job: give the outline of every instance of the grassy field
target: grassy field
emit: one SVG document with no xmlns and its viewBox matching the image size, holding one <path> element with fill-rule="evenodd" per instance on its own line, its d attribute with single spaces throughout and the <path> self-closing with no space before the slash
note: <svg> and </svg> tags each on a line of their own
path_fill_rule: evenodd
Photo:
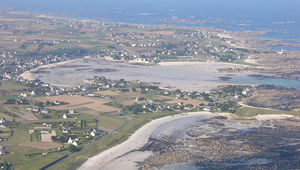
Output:
<svg viewBox="0 0 300 170">
<path fill-rule="evenodd" d="M 76 96 L 60 95 L 62 96 L 57 96 L 45 97 L 35 98 L 34 100 L 39 102 L 52 101 L 52 102 L 56 100 L 62 102 L 68 103 L 69 104 L 58 106 L 53 106 L 49 107 L 50 109 L 59 110 L 77 109 L 82 108 L 86 108 L 94 111 L 90 113 L 102 113 L 109 112 L 118 111 L 119 109 L 104 105 L 106 104 L 104 103 L 111 102 L 111 100 L 101 98 L 97 98 L 80 96 Z"/>
<path fill-rule="evenodd" d="M 4 102 L 9 99 L 15 99 L 19 94 L 20 93 L 27 89 L 28 89 L 28 87 L 15 83 L 0 80 L 0 101 Z"/>
<path fill-rule="evenodd" d="M 13 136 L 6 142 L 2 142 L 1 145 L 4 145 L 10 153 L 2 157 L 3 160 L 11 162 L 14 166 L 14 169 L 38 169 L 70 153 L 67 151 L 58 152 L 57 149 L 53 149 L 47 150 L 24 146 L 28 142 L 39 142 L 41 145 L 41 137 L 39 133 L 35 133 L 31 135 L 28 132 L 28 130 L 41 125 L 44 122 L 61 122 L 65 121 L 78 123 L 78 120 L 74 119 L 65 120 L 61 119 L 38 120 L 34 121 L 29 121 L 18 119 L 23 122 L 17 127 L 13 128 Z M 96 128 L 96 123 L 95 119 L 98 119 L 98 128 L 105 131 L 109 131 L 118 128 L 126 121 L 108 114 L 100 115 L 81 114 L 77 116 L 82 120 L 87 120 L 88 124 L 88 128 Z M 74 129 L 71 133 L 78 134 L 82 134 L 83 130 Z M 58 135 L 63 135 L 59 129 L 55 129 Z M 45 152 L 49 152 L 46 156 L 41 154 Z"/>
<path fill-rule="evenodd" d="M 17 121 L 24 121 L 15 113 L 18 113 L 23 114 L 19 111 L 23 111 L 25 110 L 25 106 L 16 106 L 4 105 L 3 103 L 7 101 L 9 99 L 17 99 L 18 95 L 28 89 L 28 87 L 24 86 L 24 85 L 12 82 L 0 80 L 0 117 L 3 117 L 9 120 L 15 119 Z"/>
<path fill-rule="evenodd" d="M 80 152 L 78 153 L 73 154 L 73 155 L 62 162 L 53 166 L 49 169 L 65 169 L 72 170 L 77 168 L 89 158 L 120 143 L 124 141 L 132 134 L 138 129 L 147 123 L 154 119 L 160 118 L 165 116 L 177 114 L 178 113 L 164 112 L 162 113 L 146 114 L 136 115 L 138 116 L 133 116 L 129 124 L 119 131 L 113 134 L 94 144 L 89 146 Z"/>
<path fill-rule="evenodd" d="M 98 128 L 109 131 L 115 129 L 116 129 L 122 125 L 122 124 L 126 121 L 118 118 L 117 118 L 109 116 L 99 116 L 98 119 L 99 120 L 98 124 Z"/>
<path fill-rule="evenodd" d="M 1 90 L 8 90 L 15 91 L 27 89 L 29 88 L 20 84 L 10 82 L 6 81 L 0 81 L 2 83 L 0 87 Z"/>
<path fill-rule="evenodd" d="M 22 146 L 18 145 L 21 143 L 30 141 L 30 136 L 27 130 L 33 126 L 32 124 L 22 124 L 22 126 L 15 128 L 13 128 L 13 136 L 6 142 L 0 143 L 5 146 L 7 151 L 9 151 L 8 155 L 1 156 L 2 159 L 12 163 L 14 165 L 14 169 L 18 170 L 29 169 L 38 169 L 43 166 L 57 159 L 57 157 L 63 156 L 64 155 L 68 153 L 66 152 L 58 152 L 50 153 L 44 156 L 40 155 L 47 150 L 38 149 L 30 147 Z M 33 141 L 39 141 L 40 139 L 38 135 L 33 135 Z M 29 157 L 25 156 L 28 154 L 33 154 L 36 153 L 36 155 Z"/>
<path fill-rule="evenodd" d="M 102 95 L 109 96 L 107 95 L 112 96 L 118 96 L 119 94 L 119 93 L 109 90 L 105 90 L 107 91 L 98 91 L 94 93 L 97 94 Z"/>
<path fill-rule="evenodd" d="M 98 120 L 98 128 L 105 131 L 110 131 L 116 129 L 122 125 L 122 124 L 126 121 L 122 119 L 117 117 L 118 116 L 113 116 L 110 114 L 100 114 L 96 115 L 86 114 L 79 114 L 77 118 L 79 120 L 86 120 L 87 122 L 88 127 L 92 128 L 96 128 L 96 120 Z M 80 122 L 78 121 L 76 121 L 79 127 Z"/>
</svg>

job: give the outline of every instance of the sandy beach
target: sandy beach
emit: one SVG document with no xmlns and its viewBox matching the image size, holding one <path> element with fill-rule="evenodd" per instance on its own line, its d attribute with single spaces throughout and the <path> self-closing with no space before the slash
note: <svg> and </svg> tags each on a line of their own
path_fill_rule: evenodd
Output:
<svg viewBox="0 0 300 170">
<path fill-rule="evenodd" d="M 260 121 L 275 120 L 279 120 L 291 118 L 295 118 L 294 117 L 293 115 L 281 114 L 271 114 L 269 115 L 257 115 L 255 118 Z"/>
<path fill-rule="evenodd" d="M 27 80 L 35 80 L 34 76 L 33 76 L 32 72 L 38 71 L 39 69 L 48 68 L 55 67 L 57 66 L 66 64 L 79 61 L 84 59 L 75 59 L 71 60 L 60 62 L 50 64 L 42 65 L 36 68 L 32 69 L 28 71 L 26 71 L 19 76 Z"/>
<path fill-rule="evenodd" d="M 32 72 L 31 74 L 31 71 L 26 71 L 19 76 L 23 78 L 24 78 L 24 79 L 32 81 L 32 80 L 36 80 L 33 78 Z"/>
<path fill-rule="evenodd" d="M 130 169 L 135 169 L 136 161 L 141 161 L 151 155 L 151 153 L 147 153 L 133 154 L 126 157 L 127 159 L 122 161 L 122 156 L 123 156 L 146 145 L 150 136 L 161 126 L 166 123 L 179 119 L 194 116 L 211 116 L 214 114 L 207 112 L 195 112 L 193 113 L 188 113 L 165 117 L 158 119 L 154 120 L 137 130 L 129 139 L 122 143 L 93 157 L 88 159 L 82 166 L 78 168 L 79 170 L 94 169 L 111 169 L 109 170 L 120 169 L 121 166 L 123 170 Z M 113 160 L 115 164 L 110 164 Z"/>
</svg>

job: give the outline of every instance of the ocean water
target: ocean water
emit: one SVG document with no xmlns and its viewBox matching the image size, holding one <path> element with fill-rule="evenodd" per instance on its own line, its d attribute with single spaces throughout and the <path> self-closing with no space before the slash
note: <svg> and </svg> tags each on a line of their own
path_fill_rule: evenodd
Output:
<svg viewBox="0 0 300 170">
<path fill-rule="evenodd" d="M 0 0 L 0 6 L 5 7 L 10 7 L 19 10 L 38 12 L 57 13 L 62 13 L 75 18 L 82 18 L 103 19 L 107 21 L 136 23 L 141 24 L 163 24 L 162 19 L 176 17 L 181 19 L 198 20 L 223 20 L 219 23 L 210 23 L 203 25 L 192 25 L 195 26 L 204 26 L 222 28 L 233 31 L 252 30 L 268 30 L 270 29 L 278 31 L 275 33 L 269 33 L 263 36 L 265 37 L 288 40 L 300 40 L 300 14 L 299 10 L 300 4 L 299 0 L 215 0 L 84 0 L 86 1 L 78 0 Z"/>
<path fill-rule="evenodd" d="M 296 88 L 294 89 L 300 90 L 300 81 L 295 79 L 291 79 L 275 78 L 268 78 L 252 76 L 248 75 L 249 76 L 236 76 L 229 80 L 228 83 L 233 84 L 237 84 L 262 85 L 271 85 L 280 86 L 288 88 Z"/>
</svg>

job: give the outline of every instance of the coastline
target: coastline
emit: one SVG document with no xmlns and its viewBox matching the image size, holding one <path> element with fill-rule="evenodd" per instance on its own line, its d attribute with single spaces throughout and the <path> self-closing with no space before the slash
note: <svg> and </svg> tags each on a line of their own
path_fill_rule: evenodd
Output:
<svg viewBox="0 0 300 170">
<path fill-rule="evenodd" d="M 30 71 L 26 71 L 19 76 L 22 77 L 24 79 L 32 81 L 35 80 L 33 77 L 31 70 Z"/>
<path fill-rule="evenodd" d="M 194 112 L 190 113 L 182 113 L 177 115 L 165 117 L 153 120 L 140 128 L 133 134 L 124 142 L 120 144 L 102 152 L 90 158 L 83 164 L 77 170 L 93 169 L 97 169 L 116 168 L 121 166 L 115 165 L 107 165 L 111 162 L 133 151 L 137 150 L 147 144 L 148 140 L 151 136 L 158 128 L 164 124 L 178 119 L 195 116 L 213 116 L 213 113 L 207 112 Z M 127 161 L 127 164 L 122 163 L 123 170 L 135 168 L 136 163 L 133 161 Z M 151 155 L 151 152 L 146 154 L 142 155 L 143 159 L 144 159 Z M 139 156 L 140 154 L 137 156 L 131 156 L 131 158 L 135 159 L 137 158 L 141 159 Z"/>
<path fill-rule="evenodd" d="M 74 59 L 60 62 L 48 64 L 39 66 L 33 69 L 26 71 L 19 76 L 22 77 L 24 79 L 32 81 L 36 79 L 33 76 L 32 72 L 38 71 L 39 69 L 48 68 L 55 67 L 57 66 L 66 64 L 79 61 L 84 59 L 80 58 L 78 59 Z"/>
<path fill-rule="evenodd" d="M 215 116 L 227 116 L 230 120 L 233 115 L 226 113 L 222 113 L 200 112 L 192 112 L 190 113 L 183 113 L 171 116 L 164 117 L 157 119 L 151 121 L 140 128 L 129 137 L 126 141 L 100 153 L 90 158 L 79 167 L 78 170 L 93 169 L 101 170 L 103 169 L 118 170 L 121 166 L 123 170 L 128 170 L 137 169 L 138 162 L 142 162 L 154 154 L 150 151 L 143 152 L 138 150 L 147 144 L 149 139 L 158 129 L 171 122 L 176 121 L 180 119 L 187 118 L 195 116 L 204 116 L 203 120 L 211 118 Z M 247 117 L 252 118 L 259 122 L 263 121 L 278 120 L 283 120 L 291 118 L 297 118 L 292 115 L 282 114 L 273 114 L 269 115 L 260 115 L 253 117 Z"/>
<path fill-rule="evenodd" d="M 222 66 L 235 66 L 248 67 L 250 66 L 246 66 L 242 64 L 233 63 L 219 62 L 202 61 L 171 61 L 169 62 L 162 62 L 158 63 L 158 65 L 165 66 L 169 66 L 186 65 L 195 65 L 199 64 L 197 65 L 210 64 L 214 64 Z"/>
</svg>

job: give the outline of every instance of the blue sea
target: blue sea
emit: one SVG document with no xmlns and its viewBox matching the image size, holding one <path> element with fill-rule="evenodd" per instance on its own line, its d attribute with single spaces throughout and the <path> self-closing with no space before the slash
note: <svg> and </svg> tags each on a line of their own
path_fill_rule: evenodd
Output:
<svg viewBox="0 0 300 170">
<path fill-rule="evenodd" d="M 41 12 L 67 14 L 69 16 L 77 18 L 82 18 L 103 19 L 107 21 L 118 22 L 125 22 L 143 24 L 163 24 L 162 19 L 176 17 L 181 19 L 196 20 L 214 20 L 218 19 L 224 21 L 220 23 L 211 23 L 203 25 L 195 25 L 198 26 L 207 26 L 227 29 L 232 31 L 253 30 L 267 30 L 271 29 L 277 31 L 261 36 L 264 37 L 288 40 L 299 41 L 300 37 L 300 0 L 83 0 L 0 0 L 0 6 L 13 8 L 19 10 L 37 12 Z"/>
<path fill-rule="evenodd" d="M 94 19 L 109 22 L 123 22 L 154 25 L 165 24 L 164 20 L 176 17 L 182 19 L 194 21 L 198 20 L 217 21 L 222 22 L 209 22 L 205 24 L 180 24 L 187 26 L 220 28 L 232 31 L 246 31 L 244 30 L 258 31 L 273 30 L 267 34 L 256 36 L 256 38 L 269 38 L 281 40 L 283 42 L 300 44 L 300 0 L 210 0 L 83 0 L 0 0 L 0 6 L 16 9 L 16 10 L 65 15 L 73 18 L 82 19 Z M 276 50 L 280 49 L 300 51 L 300 47 L 278 46 L 276 47 L 268 47 Z M 176 25 L 174 22 L 170 24 Z"/>
</svg>

